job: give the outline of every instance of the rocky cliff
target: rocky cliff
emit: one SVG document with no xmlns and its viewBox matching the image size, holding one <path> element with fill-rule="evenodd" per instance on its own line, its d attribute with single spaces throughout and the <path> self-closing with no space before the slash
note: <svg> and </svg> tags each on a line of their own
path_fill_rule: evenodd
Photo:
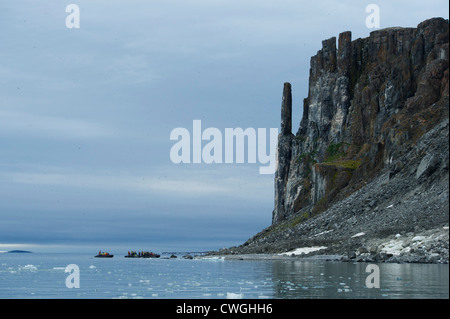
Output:
<svg viewBox="0 0 450 319">
<path fill-rule="evenodd" d="M 336 42 L 334 37 L 322 42 L 322 48 L 311 58 L 308 96 L 303 100 L 303 117 L 295 136 L 292 131 L 292 107 L 291 84 L 284 83 L 281 112 L 281 132 L 278 138 L 278 167 L 275 177 L 275 200 L 271 226 L 238 247 L 229 248 L 221 253 L 283 252 L 294 248 L 316 245 L 327 247 L 322 253 L 352 254 L 371 251 L 379 255 L 388 239 L 393 241 L 403 238 L 402 247 L 418 254 L 414 260 L 422 260 L 432 255 L 442 262 L 448 261 L 448 165 L 449 157 L 448 138 L 449 94 L 449 22 L 441 18 L 434 18 L 421 23 L 415 28 L 389 28 L 372 32 L 368 38 L 351 40 L 351 32 L 342 32 Z M 432 246 L 427 255 L 411 245 L 417 237 L 432 239 L 433 244 L 420 243 L 420 247 Z"/>
<path fill-rule="evenodd" d="M 377 175 L 382 168 L 390 166 L 393 175 L 400 170 L 401 163 L 397 163 L 398 158 L 413 145 L 424 134 L 448 115 L 449 25 L 447 20 L 437 18 L 425 21 L 416 28 L 390 28 L 372 32 L 368 38 L 352 41 L 350 32 L 340 33 L 337 45 L 335 37 L 322 42 L 322 48 L 311 60 L 308 98 L 303 101 L 303 116 L 296 136 L 291 133 L 292 100 L 289 83 L 285 83 L 282 104 L 282 124 L 278 147 L 278 169 L 275 179 L 275 204 L 273 214 L 273 225 L 300 214 L 306 218 L 325 211 L 332 203 L 347 197 Z"/>
</svg>

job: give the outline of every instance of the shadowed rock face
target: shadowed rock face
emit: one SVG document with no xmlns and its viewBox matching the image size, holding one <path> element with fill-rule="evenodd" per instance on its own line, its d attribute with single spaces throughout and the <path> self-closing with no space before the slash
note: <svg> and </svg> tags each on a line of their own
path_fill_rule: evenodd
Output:
<svg viewBox="0 0 450 319">
<path fill-rule="evenodd" d="M 292 108 L 291 85 L 285 82 L 282 101 L 281 130 L 278 141 L 278 169 L 275 175 L 275 200 L 272 221 L 274 225 L 296 216 L 310 217 L 326 210 L 332 204 L 349 196 L 377 176 L 382 169 L 390 169 L 392 177 L 406 167 L 399 159 L 417 143 L 418 139 L 448 116 L 449 94 L 448 80 L 449 76 L 449 24 L 447 20 L 435 18 L 420 23 L 416 28 L 390 28 L 372 32 L 368 38 L 351 40 L 351 32 L 341 33 L 337 41 L 334 37 L 322 42 L 322 48 L 311 59 L 308 97 L 303 100 L 303 117 L 296 135 L 292 135 Z M 417 174 L 418 178 L 429 175 L 442 164 L 442 154 L 428 154 Z"/>
<path fill-rule="evenodd" d="M 289 252 L 298 248 L 327 247 L 310 253 L 337 256 L 342 260 L 374 262 L 407 262 L 448 263 L 449 250 L 448 231 L 449 213 L 449 43 L 448 21 L 439 17 L 422 22 L 417 28 L 390 28 L 373 32 L 366 38 L 352 41 L 350 32 L 341 33 L 337 41 L 333 38 L 323 41 L 322 48 L 311 60 L 308 98 L 303 100 L 303 116 L 296 135 L 292 133 L 292 109 L 291 84 L 284 83 L 281 113 L 281 132 L 278 139 L 278 169 L 275 175 L 275 199 L 272 224 L 239 246 L 211 253 L 221 255 L 275 253 Z"/>
</svg>

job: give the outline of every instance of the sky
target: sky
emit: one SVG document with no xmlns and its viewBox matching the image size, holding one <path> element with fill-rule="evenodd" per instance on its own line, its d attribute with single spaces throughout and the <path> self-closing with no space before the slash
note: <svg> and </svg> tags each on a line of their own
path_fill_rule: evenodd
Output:
<svg viewBox="0 0 450 319">
<path fill-rule="evenodd" d="M 0 251 L 23 249 L 35 251 L 111 251 L 142 250 L 165 251 L 205 251 L 238 245 L 271 224 L 274 201 L 274 174 L 259 174 L 259 163 L 197 164 L 173 163 L 169 152 L 176 142 L 169 138 L 173 129 L 181 127 L 193 132 L 193 120 L 201 120 L 202 130 L 211 127 L 225 133 L 225 128 L 279 128 L 283 82 L 291 82 L 293 91 L 293 132 L 299 128 L 303 100 L 307 95 L 310 58 L 321 48 L 322 40 L 338 36 L 340 32 L 352 31 L 352 39 L 369 36 L 376 28 L 368 28 L 366 6 L 376 4 L 380 9 L 380 28 L 396 26 L 413 27 L 431 17 L 448 17 L 448 1 L 399 1 L 201 0 L 67 0 L 0 0 Z M 65 10 L 70 3 L 79 7 L 79 28 L 67 28 L 66 19 L 74 12 Z"/>
</svg>

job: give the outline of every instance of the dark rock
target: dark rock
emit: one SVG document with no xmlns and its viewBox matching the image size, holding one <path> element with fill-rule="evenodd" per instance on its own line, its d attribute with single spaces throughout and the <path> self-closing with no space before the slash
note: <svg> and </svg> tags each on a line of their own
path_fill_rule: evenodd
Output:
<svg viewBox="0 0 450 319">
<path fill-rule="evenodd" d="M 366 247 L 360 247 L 358 250 L 359 254 L 367 253 L 368 251 Z"/>
<path fill-rule="evenodd" d="M 283 95 L 282 99 L 281 124 L 281 134 L 284 135 L 288 135 L 292 134 L 292 101 L 291 84 L 289 83 L 284 83 Z"/>
<path fill-rule="evenodd" d="M 360 188 L 361 184 L 369 181 L 388 165 L 390 179 L 402 171 L 405 163 L 397 159 L 416 142 L 415 141 L 448 113 L 448 21 L 440 18 L 426 20 L 416 28 L 390 28 L 372 32 L 368 38 L 351 41 L 351 32 L 340 33 L 337 49 L 335 37 L 322 41 L 322 48 L 311 59 L 308 97 L 304 101 L 304 110 L 299 129 L 295 138 L 291 134 L 292 97 L 290 83 L 285 83 L 283 92 L 281 130 L 278 149 L 278 170 L 275 177 L 275 205 L 272 222 L 277 224 L 294 216 L 303 209 L 315 214 L 325 211 L 333 201 L 341 200 Z M 436 169 L 439 158 L 431 156 L 418 166 L 417 175 L 430 174 Z M 369 207 L 374 207 L 377 201 L 371 201 Z"/>
<path fill-rule="evenodd" d="M 327 254 L 345 255 L 344 261 L 355 261 L 358 248 L 369 247 L 368 252 L 359 251 L 361 261 L 392 262 L 448 262 L 448 229 L 446 243 L 428 247 L 423 251 L 415 246 L 404 256 L 394 256 L 380 252 L 382 245 L 398 234 L 408 236 L 428 230 L 441 231 L 443 226 L 448 226 L 449 154 L 449 22 L 441 18 L 434 18 L 421 23 L 415 28 L 389 28 L 372 32 L 368 38 L 351 40 L 351 32 L 340 33 L 336 49 L 336 37 L 322 41 L 322 48 L 311 58 L 308 95 L 303 101 L 303 115 L 296 135 L 292 135 L 292 96 L 290 83 L 284 83 L 281 111 L 281 131 L 278 137 L 278 164 L 274 183 L 275 199 L 271 225 L 234 250 L 235 253 L 273 253 L 287 251 L 300 247 L 325 246 Z M 365 236 L 352 237 L 363 231 Z"/>
</svg>

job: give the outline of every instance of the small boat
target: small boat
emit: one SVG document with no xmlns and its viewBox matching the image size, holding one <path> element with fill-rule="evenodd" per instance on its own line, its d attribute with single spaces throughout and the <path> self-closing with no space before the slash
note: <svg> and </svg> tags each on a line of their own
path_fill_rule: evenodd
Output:
<svg viewBox="0 0 450 319">
<path fill-rule="evenodd" d="M 96 258 L 111 258 L 115 256 L 106 252 L 102 252 L 100 251 L 98 255 L 94 256 Z"/>
</svg>

